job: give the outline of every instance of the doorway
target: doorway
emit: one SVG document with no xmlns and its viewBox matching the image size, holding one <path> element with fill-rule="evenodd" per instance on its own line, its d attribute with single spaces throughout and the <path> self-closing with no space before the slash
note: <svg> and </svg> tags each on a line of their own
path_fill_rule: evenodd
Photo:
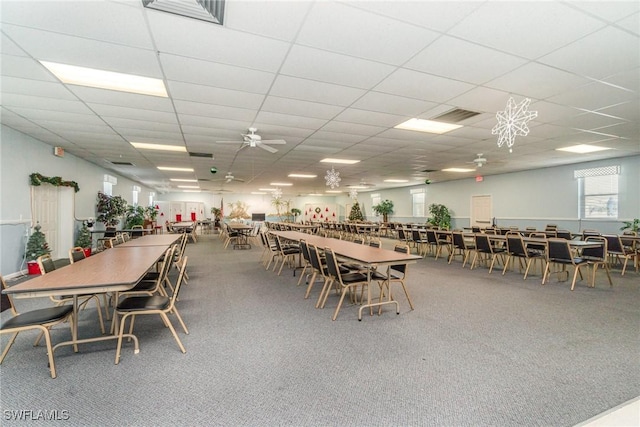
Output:
<svg viewBox="0 0 640 427">
<path fill-rule="evenodd" d="M 482 228 L 490 227 L 492 224 L 492 195 L 478 195 L 476 196 L 471 196 L 471 207 L 470 226 L 472 227 L 476 226 Z"/>
<path fill-rule="evenodd" d="M 74 190 L 70 187 L 60 187 L 43 183 L 41 186 L 31 186 L 32 202 L 32 211 L 33 225 L 39 223 L 48 243 L 51 253 L 52 258 L 66 258 L 69 249 L 73 247 L 74 237 Z"/>
</svg>

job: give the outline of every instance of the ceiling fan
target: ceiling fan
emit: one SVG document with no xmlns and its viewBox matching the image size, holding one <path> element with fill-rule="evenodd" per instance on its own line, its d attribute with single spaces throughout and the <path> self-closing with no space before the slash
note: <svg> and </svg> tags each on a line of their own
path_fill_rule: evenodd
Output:
<svg viewBox="0 0 640 427">
<path fill-rule="evenodd" d="M 269 145 L 282 145 L 286 144 L 286 140 L 262 140 L 260 135 L 256 134 L 257 128 L 252 127 L 248 129 L 249 133 L 240 135 L 243 137 L 243 148 L 247 146 L 252 147 L 259 147 L 271 153 L 276 153 L 278 150 Z M 217 143 L 228 144 L 237 144 L 239 141 L 216 141 Z"/>
<path fill-rule="evenodd" d="M 242 179 L 239 179 L 234 177 L 234 175 L 230 172 L 229 172 L 225 175 L 224 180 L 227 183 L 233 182 L 231 181 L 240 182 L 246 182 Z"/>
<path fill-rule="evenodd" d="M 466 162 L 469 163 L 473 163 L 475 164 L 477 168 L 481 168 L 483 165 L 487 163 L 487 159 L 483 157 L 483 153 L 478 153 L 477 156 L 478 157 L 471 162 Z"/>
<path fill-rule="evenodd" d="M 351 184 L 346 186 L 347 188 L 356 189 L 365 189 L 375 187 L 375 184 L 367 182 L 363 180 L 362 179 L 359 183 L 355 184 Z"/>
</svg>

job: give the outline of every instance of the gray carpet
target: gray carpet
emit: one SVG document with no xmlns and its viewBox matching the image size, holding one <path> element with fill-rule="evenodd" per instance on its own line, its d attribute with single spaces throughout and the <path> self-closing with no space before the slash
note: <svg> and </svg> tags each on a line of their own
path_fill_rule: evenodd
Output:
<svg viewBox="0 0 640 427">
<path fill-rule="evenodd" d="M 184 287 L 178 306 L 191 334 L 187 336 L 176 326 L 188 353 L 182 355 L 171 335 L 158 318 L 140 318 L 135 324 L 142 351 L 134 356 L 131 343 L 125 347 L 120 365 L 114 365 L 115 341 L 81 346 L 81 355 L 64 348 L 56 353 L 58 379 L 49 379 L 44 349 L 31 347 L 33 333 L 20 336 L 0 369 L 2 425 L 24 425 L 24 421 L 12 421 L 9 411 L 67 410 L 68 419 L 45 424 L 89 426 L 127 425 L 136 426 L 207 425 L 234 426 L 392 426 L 417 425 L 444 426 L 572 426 L 640 394 L 640 276 L 632 270 L 623 277 L 614 269 L 612 289 L 601 275 L 594 290 L 579 282 L 571 293 L 568 283 L 555 280 L 541 287 L 539 274 L 525 280 L 516 272 L 488 274 L 488 269 L 464 270 L 459 263 L 427 258 L 409 267 L 409 287 L 416 309 L 411 312 L 402 292 L 396 292 L 402 308 L 399 316 L 391 308 L 357 322 L 357 306 L 345 306 L 334 323 L 330 319 L 338 297 L 331 295 L 324 310 L 313 308 L 321 285 L 304 301 L 304 289 L 286 266 L 280 278 L 257 263 L 262 248 L 243 251 L 222 248 L 222 241 L 211 234 L 188 246 L 190 283 Z M 99 333 L 92 312 L 81 313 L 81 337 Z M 54 342 L 69 338 L 67 327 L 53 331 Z M 21 300 L 24 309 L 47 303 Z"/>
</svg>

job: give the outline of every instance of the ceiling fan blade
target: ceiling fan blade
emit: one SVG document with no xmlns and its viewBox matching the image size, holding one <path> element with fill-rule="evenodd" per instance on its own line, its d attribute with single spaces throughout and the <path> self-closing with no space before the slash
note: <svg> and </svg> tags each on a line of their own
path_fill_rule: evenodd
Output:
<svg viewBox="0 0 640 427">
<path fill-rule="evenodd" d="M 287 143 L 285 142 L 287 141 L 279 139 L 281 140 L 262 140 L 261 143 L 263 143 L 275 145 L 283 145 Z"/>
<path fill-rule="evenodd" d="M 271 153 L 275 153 L 279 151 L 278 150 L 274 148 L 267 145 L 261 143 L 257 143 L 256 145 L 261 148 Z"/>
</svg>

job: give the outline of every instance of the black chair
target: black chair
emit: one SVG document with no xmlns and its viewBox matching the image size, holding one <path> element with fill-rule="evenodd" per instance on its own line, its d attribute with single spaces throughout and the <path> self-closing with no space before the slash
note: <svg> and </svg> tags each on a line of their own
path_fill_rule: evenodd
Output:
<svg viewBox="0 0 640 427">
<path fill-rule="evenodd" d="M 600 267 L 604 268 L 611 288 L 613 285 L 610 273 L 608 258 L 607 240 L 600 236 L 592 236 L 587 237 L 586 242 L 597 242 L 601 244 L 599 247 L 589 248 L 586 247 L 582 249 L 581 256 L 582 258 L 587 260 L 588 264 L 592 266 L 592 276 L 591 287 L 595 287 L 595 282 L 597 270 Z"/>
<path fill-rule="evenodd" d="M 358 286 L 368 286 L 368 279 L 367 275 L 359 272 L 352 272 L 344 274 L 341 273 L 338 263 L 337 258 L 331 248 L 325 248 L 324 252 L 327 260 L 327 264 L 328 276 L 331 280 L 326 281 L 322 293 L 321 291 L 322 301 L 320 308 L 324 307 L 332 284 L 339 286 L 341 293 L 340 299 L 332 318 L 334 322 L 338 315 L 344 300 L 344 298 L 348 293 L 355 299 L 353 289 Z"/>
<path fill-rule="evenodd" d="M 310 293 L 315 283 L 319 276 L 323 279 L 323 288 L 329 278 L 326 263 L 326 259 L 321 256 L 316 246 L 311 244 L 306 244 L 309 256 L 309 261 L 311 265 L 312 272 L 308 280 L 308 285 L 304 297 L 305 299 L 309 298 Z M 322 296 L 322 292 L 316 304 L 316 308 L 320 307 Z"/>
<path fill-rule="evenodd" d="M 475 246 L 474 257 L 472 261 L 470 269 L 472 270 L 475 266 L 478 258 L 484 258 L 485 262 L 490 255 L 491 261 L 489 269 L 489 274 L 491 274 L 493 268 L 496 260 L 499 256 L 503 260 L 503 264 L 507 264 L 504 261 L 504 254 L 507 249 L 500 247 L 494 247 L 491 243 L 487 234 L 474 234 Z"/>
<path fill-rule="evenodd" d="M 395 264 L 388 267 L 386 274 L 383 274 L 378 271 L 375 272 L 375 280 L 380 281 L 380 301 L 383 300 L 385 287 L 387 288 L 389 293 L 388 298 L 389 301 L 393 300 L 391 288 L 391 283 L 400 283 L 403 289 L 411 310 L 415 310 L 406 286 L 406 281 L 408 266 L 405 262 L 404 264 Z M 410 253 L 410 249 L 408 245 L 396 245 L 393 250 L 400 253 L 408 254 Z M 381 305 L 379 309 L 381 311 Z"/>
<path fill-rule="evenodd" d="M 502 274 L 504 275 L 509 265 L 509 262 L 518 259 L 520 263 L 520 272 L 522 268 L 522 262 L 525 261 L 525 270 L 523 280 L 526 280 L 531 265 L 534 259 L 544 260 L 539 252 L 528 249 L 525 245 L 522 236 L 518 233 L 510 233 L 506 235 L 507 241 L 507 248 L 506 246 L 507 257 Z"/>
<path fill-rule="evenodd" d="M 188 330 L 175 305 L 183 280 L 188 257 L 185 256 L 179 273 L 173 293 L 171 297 L 159 295 L 145 296 L 134 296 L 126 298 L 119 302 L 114 312 L 114 319 L 119 319 L 119 329 L 118 340 L 115 359 L 115 364 L 119 363 L 123 337 L 127 318 L 131 317 L 129 329 L 129 334 L 133 333 L 134 322 L 136 316 L 141 315 L 157 314 L 162 318 L 164 325 L 169 328 L 177 343 L 182 353 L 187 353 L 171 322 L 166 314 L 173 313 L 176 317 L 184 330 L 185 334 L 189 334 Z M 123 316 L 119 318 L 116 316 Z"/>
<path fill-rule="evenodd" d="M 566 239 L 557 238 L 553 238 L 548 240 L 547 262 L 544 273 L 542 283 L 544 285 L 549 274 L 551 264 L 556 264 L 561 266 L 562 270 L 557 272 L 558 274 L 566 272 L 568 277 L 569 272 L 565 268 L 570 265 L 574 267 L 574 271 L 571 289 L 573 292 L 578 273 L 582 280 L 582 273 L 580 269 L 583 266 L 588 266 L 588 260 L 580 257 L 575 257 L 571 250 L 569 243 Z"/>
<path fill-rule="evenodd" d="M 290 245 L 283 245 L 278 235 L 275 235 L 274 241 L 277 249 L 278 255 L 282 261 L 279 269 L 277 274 L 280 275 L 282 270 L 285 263 L 288 262 L 292 265 L 294 261 L 296 255 L 300 253 L 299 244 L 295 247 Z M 277 267 L 278 262 L 276 261 L 274 265 L 273 271 L 275 271 Z"/>
<path fill-rule="evenodd" d="M 50 329 L 54 326 L 68 320 L 72 335 L 74 335 L 73 324 L 73 307 L 70 305 L 65 305 L 33 310 L 19 314 L 14 305 L 11 295 L 7 295 L 7 299 L 9 303 L 8 307 L 11 311 L 13 316 L 0 325 L 0 334 L 13 334 L 9 340 L 0 357 L 0 365 L 3 362 L 6 356 L 20 332 L 30 330 L 39 330 L 45 339 L 47 349 L 48 361 L 51 377 L 55 379 L 57 375 L 56 371 L 53 351 L 51 341 Z M 6 284 L 1 275 L 0 277 L 1 286 L 2 290 L 6 289 Z M 40 338 L 37 338 L 36 345 Z"/>
<path fill-rule="evenodd" d="M 622 258 L 624 260 L 621 275 L 624 275 L 626 270 L 627 264 L 630 259 L 633 259 L 634 261 L 636 272 L 638 272 L 638 265 L 637 258 L 638 254 L 635 250 L 631 249 L 625 247 L 620 236 L 616 235 L 602 235 L 607 241 L 608 254 L 610 258 L 615 258 L 618 262 L 622 262 Z"/>
<path fill-rule="evenodd" d="M 467 243 L 462 232 L 458 232 L 454 231 L 452 234 L 452 249 L 449 255 L 448 265 L 452 263 L 453 258 L 457 256 L 461 256 L 463 262 L 462 267 L 464 268 L 469 258 L 471 251 L 475 249 L 475 246 L 472 244 L 467 244 Z"/>
<path fill-rule="evenodd" d="M 415 246 L 416 250 L 418 254 L 424 257 L 426 255 L 428 242 L 427 238 L 422 236 L 420 229 L 411 229 L 411 239 Z"/>
</svg>

